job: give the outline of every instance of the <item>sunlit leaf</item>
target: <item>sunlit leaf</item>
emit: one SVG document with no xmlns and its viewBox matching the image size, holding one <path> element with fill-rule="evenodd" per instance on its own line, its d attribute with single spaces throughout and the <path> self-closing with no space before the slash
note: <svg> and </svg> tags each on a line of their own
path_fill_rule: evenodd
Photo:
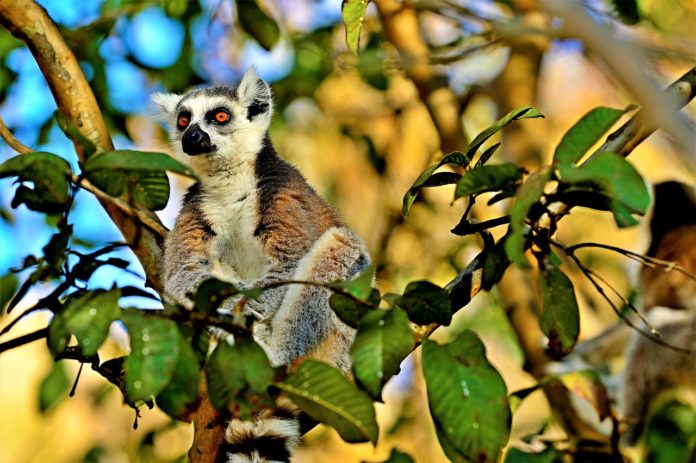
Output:
<svg viewBox="0 0 696 463">
<path fill-rule="evenodd" d="M 334 428 L 346 442 L 359 442 L 370 441 L 376 443 L 378 435 L 378 431 L 373 404 L 371 399 L 347 380 L 341 372 L 330 366 L 314 360 L 308 360 L 301 363 L 296 371 L 282 382 L 275 385 L 281 389 L 304 411 L 311 417 Z"/>
<path fill-rule="evenodd" d="M 476 163 L 474 167 L 475 168 L 485 165 L 497 150 L 500 147 L 501 143 L 496 143 L 484 151 L 479 158 Z"/>
<path fill-rule="evenodd" d="M 351 349 L 351 355 L 353 359 L 353 369 L 357 382 L 374 398 L 379 397 L 383 386 L 398 370 L 401 363 L 404 359 L 415 347 L 415 343 L 406 314 L 396 306 L 390 311 L 378 310 L 372 311 L 360 320 L 359 328 Z"/>
<path fill-rule="evenodd" d="M 71 335 L 75 335 L 82 354 L 90 356 L 95 354 L 108 335 L 110 324 L 120 316 L 120 310 L 118 303 L 120 292 L 117 288 L 107 291 L 99 290 L 91 291 L 72 300 L 56 314 L 51 322 L 47 341 L 49 348 L 54 355 L 63 351 L 67 345 Z"/>
<path fill-rule="evenodd" d="M 180 336 L 176 323 L 170 320 L 145 315 L 138 310 L 132 309 L 123 312 L 121 319 L 128 330 L 130 339 L 131 351 L 125 362 L 126 395 L 130 402 L 136 402 L 140 400 L 147 400 L 163 391 L 173 378 L 178 364 L 180 352 Z"/>
<path fill-rule="evenodd" d="M 515 185 L 522 178 L 522 170 L 514 164 L 510 163 L 496 165 L 487 165 L 476 168 L 464 174 L 457 184 L 455 192 L 455 199 L 469 195 L 498 190 Z"/>
<path fill-rule="evenodd" d="M 548 338 L 548 347 L 554 357 L 560 357 L 568 354 L 576 343 L 579 332 L 579 315 L 577 301 L 572 283 L 562 271 L 547 258 L 540 261 L 538 283 L 542 299 L 542 311 L 540 319 L 540 326 L 543 332 Z"/>
<path fill-rule="evenodd" d="M 406 194 L 403 199 L 402 214 L 406 216 L 409 212 L 412 205 L 420 189 L 427 186 L 438 186 L 436 185 L 431 185 L 428 183 L 435 173 L 436 170 L 445 165 L 455 165 L 466 169 L 472 158 L 458 151 L 455 151 L 445 156 L 437 163 L 431 165 L 423 171 L 419 177 L 415 181 Z"/>
<path fill-rule="evenodd" d="M 118 150 L 102 153 L 88 160 L 85 164 L 84 170 L 88 176 L 93 172 L 101 169 L 114 170 L 157 171 L 163 171 L 165 170 L 196 178 L 194 173 L 188 168 L 170 156 L 164 153 L 152 152 L 145 152 L 130 150 Z"/>
<path fill-rule="evenodd" d="M 372 295 L 375 277 L 375 267 L 370 264 L 367 268 L 354 278 L 350 280 L 335 282 L 331 284 L 332 287 L 339 288 L 344 290 L 356 298 L 362 301 L 366 300 Z"/>
<path fill-rule="evenodd" d="M 627 110 L 622 110 L 603 107 L 599 107 L 591 110 L 566 132 L 555 151 L 553 163 L 574 164 L 578 162 L 590 147 L 596 143 Z"/>
<path fill-rule="evenodd" d="M 510 221 L 511 219 L 510 231 L 505 241 L 505 249 L 509 259 L 524 268 L 529 268 L 529 264 L 524 256 L 525 246 L 525 238 L 524 234 L 525 222 L 533 205 L 538 202 L 544 192 L 545 184 L 550 180 L 551 170 L 544 170 L 531 174 L 517 191 L 514 202 L 510 210 Z"/>
<path fill-rule="evenodd" d="M 452 310 L 448 292 L 433 283 L 426 281 L 416 281 L 408 284 L 402 296 L 395 301 L 395 305 L 402 309 L 408 314 L 408 318 L 415 323 L 422 325 L 426 325 L 432 323 L 436 323 L 442 325 L 449 325 L 452 315 Z"/>
<path fill-rule="evenodd" d="M 494 134 L 513 121 L 523 119 L 545 117 L 534 108 L 530 107 L 521 107 L 512 110 L 502 118 L 497 121 L 491 126 L 479 134 L 468 146 L 466 152 L 468 158 L 472 159 L 480 146 Z"/>
<path fill-rule="evenodd" d="M 562 374 L 557 377 L 569 391 L 587 401 L 594 409 L 600 421 L 611 415 L 611 405 L 607 389 L 596 371 L 592 370 L 581 370 Z"/>
<path fill-rule="evenodd" d="M 39 389 L 39 409 L 42 413 L 54 407 L 67 397 L 70 386 L 70 382 L 64 366 L 61 362 L 54 362 L 51 370 L 43 380 Z"/>
<path fill-rule="evenodd" d="M 198 388 L 201 377 L 201 373 L 197 358 L 190 346 L 182 337 L 179 337 L 179 356 L 172 380 L 162 391 L 156 398 L 156 402 L 159 408 L 173 418 L 178 419 L 182 419 L 186 417 L 186 413 L 190 411 L 196 405 L 198 398 Z"/>
<path fill-rule="evenodd" d="M 426 381 L 429 405 L 443 449 L 453 461 L 496 461 L 509 436 L 511 417 L 505 384 L 501 376 L 490 364 L 486 358 L 484 345 L 472 331 L 466 330 L 449 344 L 439 345 L 427 339 L 423 341 L 422 368 Z"/>
<path fill-rule="evenodd" d="M 607 195 L 610 199 L 610 206 L 614 214 L 618 226 L 628 226 L 632 222 L 625 217 L 630 213 L 644 215 L 650 203 L 650 195 L 643 179 L 633 166 L 625 159 L 617 154 L 606 152 L 601 152 L 594 156 L 578 167 L 573 167 L 567 164 L 558 164 L 558 170 L 563 188 L 567 184 L 574 187 L 579 186 L 596 192 L 601 195 Z"/>
<path fill-rule="evenodd" d="M 368 0 L 343 0 L 342 5 L 342 12 L 343 20 L 346 30 L 346 42 L 350 50 L 357 55 L 359 51 L 359 42 L 362 25 L 366 9 L 369 2 Z"/>
</svg>

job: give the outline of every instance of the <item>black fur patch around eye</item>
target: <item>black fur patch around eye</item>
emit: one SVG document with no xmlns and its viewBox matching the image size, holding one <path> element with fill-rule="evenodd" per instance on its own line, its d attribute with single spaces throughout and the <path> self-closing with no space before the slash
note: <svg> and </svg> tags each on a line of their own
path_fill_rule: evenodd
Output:
<svg viewBox="0 0 696 463">
<path fill-rule="evenodd" d="M 267 101 L 254 99 L 248 108 L 247 117 L 250 121 L 256 116 L 260 114 L 265 113 L 268 109 L 269 105 Z"/>
</svg>

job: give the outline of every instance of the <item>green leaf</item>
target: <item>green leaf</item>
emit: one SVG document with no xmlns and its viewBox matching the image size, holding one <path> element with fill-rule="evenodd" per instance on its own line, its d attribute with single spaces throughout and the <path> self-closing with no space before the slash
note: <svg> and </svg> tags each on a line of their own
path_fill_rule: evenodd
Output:
<svg viewBox="0 0 696 463">
<path fill-rule="evenodd" d="M 127 329 L 130 337 L 131 352 L 125 362 L 126 395 L 131 404 L 141 400 L 147 400 L 163 391 L 173 378 L 179 361 L 180 351 L 180 336 L 176 323 L 170 320 L 146 316 L 140 311 L 135 309 L 124 310 L 121 318 Z"/>
<path fill-rule="evenodd" d="M 229 297 L 238 294 L 238 290 L 233 284 L 214 278 L 209 278 L 201 283 L 198 287 L 195 295 L 191 295 L 195 304 L 196 310 L 211 313 L 215 312 L 228 296 Z"/>
<path fill-rule="evenodd" d="M 225 341 L 220 342 L 210 357 L 206 370 L 211 402 L 217 410 L 225 410 L 232 399 L 237 398 L 239 394 L 243 392 L 256 395 L 265 396 L 267 388 L 271 385 L 274 373 L 262 348 L 252 340 L 248 339 L 234 340 L 233 345 Z"/>
<path fill-rule="evenodd" d="M 17 290 L 18 286 L 18 280 L 15 274 L 11 273 L 7 273 L 0 278 L 0 314 L 3 312 L 5 307 L 12 298 Z"/>
<path fill-rule="evenodd" d="M 496 143 L 484 151 L 477 161 L 474 167 L 476 168 L 484 165 L 493 156 L 499 147 L 500 147 L 501 143 Z"/>
<path fill-rule="evenodd" d="M 43 380 L 40 386 L 39 393 L 39 410 L 43 413 L 54 407 L 68 395 L 68 391 L 70 387 L 70 382 L 64 367 L 60 362 L 55 362 L 50 372 Z"/>
<path fill-rule="evenodd" d="M 54 116 L 59 127 L 65 134 L 69 138 L 79 146 L 80 146 L 86 159 L 94 154 L 97 149 L 94 143 L 85 137 L 77 128 L 67 116 L 63 115 L 59 110 L 55 110 Z"/>
<path fill-rule="evenodd" d="M 604 107 L 599 107 L 591 110 L 574 125 L 568 131 L 563 137 L 556 149 L 553 160 L 554 164 L 575 164 L 581 159 L 588 149 L 592 147 L 611 127 L 621 116 L 627 112 L 627 109 L 615 109 Z"/>
<path fill-rule="evenodd" d="M 160 172 L 165 170 L 195 178 L 195 174 L 187 167 L 176 160 L 167 154 L 156 152 L 147 152 L 128 150 L 116 150 L 114 151 L 102 153 L 88 160 L 85 165 L 84 169 L 88 177 L 94 172 L 98 170 L 105 169 L 111 171 L 115 170 Z"/>
<path fill-rule="evenodd" d="M 423 340 L 422 367 L 426 382 L 430 410 L 444 450 L 453 461 L 496 461 L 509 436 L 511 416 L 505 383 L 500 375 L 490 364 L 486 358 L 484 346 L 474 332 L 466 330 L 450 343 L 445 345 L 440 345 L 428 339 Z"/>
<path fill-rule="evenodd" d="M 537 453 L 529 453 L 512 447 L 508 452 L 504 463 L 563 463 L 564 461 L 563 452 L 558 451 L 551 445 L 541 452 Z"/>
<path fill-rule="evenodd" d="M 110 324 L 119 317 L 120 313 L 118 302 L 120 295 L 119 289 L 113 289 L 108 291 L 98 290 L 92 291 L 71 300 L 54 317 L 50 324 L 47 342 L 50 350 L 54 355 L 63 352 L 69 341 L 71 335 L 75 335 L 79 346 L 83 355 L 90 356 L 95 354 L 108 335 Z"/>
<path fill-rule="evenodd" d="M 407 453 L 401 452 L 394 448 L 391 452 L 387 460 L 384 461 L 384 463 L 414 463 L 414 461 Z"/>
<path fill-rule="evenodd" d="M 530 107 L 519 107 L 511 111 L 491 126 L 479 134 L 468 146 L 466 153 L 469 159 L 473 159 L 474 155 L 481 145 L 493 135 L 511 122 L 523 119 L 545 117 L 534 108 Z"/>
<path fill-rule="evenodd" d="M 683 403 L 674 399 L 670 399 L 660 405 L 651 417 L 646 426 L 644 439 L 646 462 L 657 463 L 693 462 L 693 457 L 696 451 L 696 410 L 688 403 Z"/>
<path fill-rule="evenodd" d="M 248 34 L 252 37 L 267 51 L 271 50 L 275 43 L 277 43 L 280 37 L 280 30 L 276 22 L 265 13 L 254 0 L 236 1 L 239 26 Z"/>
<path fill-rule="evenodd" d="M 525 225 L 524 221 L 528 216 L 533 205 L 538 202 L 544 192 L 544 188 L 551 176 L 551 171 L 547 169 L 531 174 L 518 190 L 513 204 L 510 211 L 511 220 L 510 231 L 505 241 L 505 249 L 508 257 L 513 262 L 524 268 L 530 268 L 529 264 L 524 256 L 525 246 L 525 237 L 524 235 Z"/>
<path fill-rule="evenodd" d="M 334 428 L 346 442 L 359 442 L 370 441 L 375 445 L 378 435 L 378 429 L 372 400 L 364 393 L 358 389 L 336 369 L 320 362 L 312 360 L 308 360 L 301 363 L 296 371 L 282 382 L 275 385 L 287 394 L 289 398 L 311 417 Z"/>
<path fill-rule="evenodd" d="M 362 25 L 366 9 L 368 4 L 368 0 L 343 0 L 341 9 L 342 11 L 343 20 L 346 30 L 346 42 L 350 50 L 356 55 L 359 53 L 359 42 Z"/>
<path fill-rule="evenodd" d="M 494 285 L 498 283 L 502 278 L 506 269 L 509 267 L 510 263 L 507 253 L 505 250 L 505 238 L 498 241 L 493 247 L 488 250 L 484 249 L 483 251 L 484 255 L 483 272 L 481 284 L 482 288 L 487 291 L 490 291 Z"/>
<path fill-rule="evenodd" d="M 511 163 L 497 165 L 487 165 L 476 168 L 466 173 L 457 183 L 455 194 L 455 199 L 465 196 L 486 192 L 499 190 L 513 186 L 522 178 L 522 169 Z"/>
<path fill-rule="evenodd" d="M 436 170 L 445 165 L 456 165 L 465 168 L 467 168 L 472 158 L 458 151 L 455 151 L 445 156 L 437 163 L 430 166 L 424 170 L 409 189 L 403 200 L 402 215 L 407 216 L 414 201 L 420 189 L 424 187 L 433 186 L 439 186 L 429 184 L 431 178 L 434 174 Z"/>
<path fill-rule="evenodd" d="M 579 332 L 579 313 L 573 285 L 566 275 L 546 257 L 540 261 L 539 269 L 538 284 L 542 299 L 542 312 L 540 320 L 540 326 L 543 332 L 548 338 L 548 347 L 554 357 L 560 357 L 568 354 L 576 343 Z"/>
<path fill-rule="evenodd" d="M 364 271 L 350 280 L 340 281 L 332 283 L 331 286 L 335 288 L 343 289 L 357 299 L 363 301 L 365 301 L 372 296 L 375 277 L 375 268 L 373 265 L 369 265 Z"/>
<path fill-rule="evenodd" d="M 13 208 L 23 203 L 30 209 L 40 212 L 53 213 L 61 212 L 67 202 L 69 195 L 69 187 L 68 178 L 71 172 L 69 164 L 62 158 L 54 154 L 46 152 L 34 152 L 10 158 L 0 165 L 0 179 L 16 175 L 21 182 L 29 181 L 33 183 L 33 189 L 24 185 L 20 185 L 11 204 Z"/>
<path fill-rule="evenodd" d="M 610 197 L 610 206 L 619 227 L 630 225 L 633 221 L 626 217 L 631 213 L 644 215 L 650 203 L 650 194 L 641 176 L 627 160 L 617 154 L 606 152 L 600 152 L 578 167 L 573 167 L 566 164 L 558 164 L 558 170 L 562 185 L 580 186 Z"/>
<path fill-rule="evenodd" d="M 353 369 L 357 382 L 374 398 L 379 397 L 383 386 L 398 370 L 399 366 L 406 356 L 408 356 L 415 346 L 415 341 L 411 331 L 407 315 L 396 306 L 390 311 L 376 310 L 369 313 L 360 320 L 359 328 L 351 349 L 351 355 L 353 359 Z"/>
<path fill-rule="evenodd" d="M 339 318 L 345 323 L 353 328 L 357 328 L 360 319 L 370 311 L 376 309 L 380 302 L 380 291 L 372 288 L 372 292 L 367 301 L 361 301 L 352 296 L 341 293 L 335 293 L 330 296 L 329 302 L 331 307 Z"/>
<path fill-rule="evenodd" d="M 201 372 L 199 367 L 198 360 L 190 345 L 180 335 L 179 340 L 179 356 L 172 380 L 155 399 L 158 407 L 174 419 L 184 419 L 188 412 L 192 411 L 198 400 L 198 388 L 201 377 Z"/>
<path fill-rule="evenodd" d="M 449 297 L 447 291 L 432 283 L 427 281 L 416 281 L 408 284 L 402 296 L 396 300 L 395 305 L 408 313 L 408 318 L 415 323 L 422 325 L 426 325 L 432 323 L 436 323 L 442 325 L 449 325 L 452 315 L 452 309 Z"/>
<path fill-rule="evenodd" d="M 73 225 L 67 225 L 58 232 L 52 235 L 51 239 L 49 241 L 42 249 L 45 258 L 48 264 L 49 264 L 55 268 L 59 268 L 62 263 L 63 263 L 70 238 L 72 234 Z"/>
</svg>

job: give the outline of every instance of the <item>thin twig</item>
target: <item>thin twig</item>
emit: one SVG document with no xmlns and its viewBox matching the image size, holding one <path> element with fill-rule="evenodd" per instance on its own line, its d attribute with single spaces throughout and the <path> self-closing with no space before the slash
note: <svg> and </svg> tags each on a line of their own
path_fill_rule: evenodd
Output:
<svg viewBox="0 0 696 463">
<path fill-rule="evenodd" d="M 4 352 L 11 349 L 16 348 L 43 338 L 47 337 L 48 333 L 48 328 L 43 328 L 34 332 L 26 334 L 2 343 L 0 343 L 0 353 Z"/>
<path fill-rule="evenodd" d="M 654 268 L 658 266 L 665 267 L 665 272 L 673 270 L 680 272 L 691 279 L 696 280 L 696 275 L 683 267 L 677 262 L 660 259 L 644 255 L 614 246 L 598 243 L 591 243 L 581 243 L 566 247 L 566 251 L 572 253 L 578 249 L 587 248 L 597 248 L 609 250 L 616 252 L 639 262 L 646 267 Z"/>
<path fill-rule="evenodd" d="M 21 142 L 14 136 L 6 125 L 1 116 L 0 118 L 0 136 L 12 149 L 20 154 L 25 154 L 35 151 L 25 145 Z"/>
</svg>

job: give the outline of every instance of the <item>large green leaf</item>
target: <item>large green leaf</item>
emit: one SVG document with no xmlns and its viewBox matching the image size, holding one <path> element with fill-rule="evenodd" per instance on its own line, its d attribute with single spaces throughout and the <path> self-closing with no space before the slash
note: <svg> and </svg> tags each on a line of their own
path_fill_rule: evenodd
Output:
<svg viewBox="0 0 696 463">
<path fill-rule="evenodd" d="M 276 22 L 261 9 L 255 0 L 246 0 L 236 2 L 239 26 L 259 43 L 266 51 L 271 50 L 280 37 L 280 30 Z"/>
<path fill-rule="evenodd" d="M 108 291 L 98 290 L 92 291 L 71 300 L 54 317 L 50 324 L 47 342 L 50 350 L 54 355 L 63 351 L 69 342 L 71 334 L 75 336 L 82 353 L 87 357 L 95 354 L 108 335 L 110 324 L 119 317 L 120 313 L 118 302 L 120 295 L 119 289 L 113 289 Z"/>
<path fill-rule="evenodd" d="M 94 143 L 85 137 L 77 128 L 67 116 L 63 115 L 59 110 L 55 110 L 54 116 L 59 127 L 71 140 L 81 147 L 85 158 L 88 158 L 94 154 L 97 149 Z"/>
<path fill-rule="evenodd" d="M 540 319 L 540 325 L 543 332 L 548 338 L 548 346 L 552 354 L 557 357 L 565 355 L 571 351 L 577 340 L 579 332 L 579 316 L 578 307 L 573 286 L 571 282 L 563 272 L 547 257 L 540 262 L 538 284 L 542 299 L 542 311 Z"/>
<path fill-rule="evenodd" d="M 368 0 L 343 0 L 342 5 L 342 15 L 346 30 L 346 42 L 350 50 L 357 55 L 359 51 L 359 42 L 362 25 L 366 9 L 369 2 Z"/>
<path fill-rule="evenodd" d="M 457 183 L 455 191 L 455 199 L 465 196 L 513 187 L 522 177 L 522 169 L 511 163 L 506 163 L 498 165 L 485 165 L 474 169 L 466 173 Z"/>
<path fill-rule="evenodd" d="M 375 268 L 373 265 L 369 265 L 365 270 L 350 280 L 340 281 L 332 283 L 330 286 L 344 290 L 356 298 L 362 301 L 368 300 L 373 293 L 373 289 L 375 277 Z"/>
<path fill-rule="evenodd" d="M 95 171 L 103 169 L 109 170 L 144 171 L 163 171 L 165 170 L 196 178 L 191 170 L 170 156 L 164 153 L 154 152 L 145 152 L 129 150 L 115 150 L 117 151 L 106 152 L 91 158 L 86 162 L 84 169 L 88 177 Z"/>
<path fill-rule="evenodd" d="M 476 152 L 485 141 L 508 124 L 516 120 L 545 117 L 534 108 L 530 107 L 519 107 L 511 111 L 491 126 L 479 134 L 467 147 L 466 154 L 469 159 L 473 158 Z"/>
<path fill-rule="evenodd" d="M 225 341 L 220 342 L 210 357 L 206 370 L 211 401 L 216 408 L 220 410 L 226 409 L 231 400 L 237 398 L 239 394 L 243 392 L 264 397 L 267 389 L 271 384 L 274 373 L 262 348 L 251 339 L 240 339 L 231 344 Z"/>
<path fill-rule="evenodd" d="M 198 388 L 201 377 L 201 372 L 199 367 L 198 360 L 190 345 L 180 335 L 179 340 L 179 356 L 172 380 L 162 391 L 156 398 L 158 407 L 173 418 L 178 419 L 186 418 L 186 414 L 192 410 L 197 403 L 198 397 Z"/>
<path fill-rule="evenodd" d="M 431 165 L 422 172 L 409 189 L 403 199 L 402 214 L 406 216 L 409 212 L 412 205 L 420 189 L 427 186 L 440 186 L 431 184 L 431 179 L 435 174 L 436 170 L 445 165 L 455 165 L 466 169 L 472 159 L 459 151 L 455 151 L 445 156 L 437 163 Z"/>
<path fill-rule="evenodd" d="M 173 378 L 179 361 L 180 351 L 180 335 L 176 325 L 173 321 L 144 315 L 140 310 L 130 309 L 123 312 L 121 319 L 127 328 L 130 338 L 131 352 L 125 362 L 126 395 L 130 403 L 134 403 L 140 400 L 147 400 L 163 391 Z"/>
<path fill-rule="evenodd" d="M 614 109 L 605 107 L 599 107 L 593 109 L 584 116 L 573 126 L 568 131 L 563 137 L 555 151 L 553 162 L 557 164 L 574 164 L 578 162 L 590 147 L 596 143 L 627 110 Z"/>
<path fill-rule="evenodd" d="M 446 290 L 428 281 L 416 281 L 408 284 L 402 296 L 395 300 L 394 304 L 406 312 L 410 320 L 417 324 L 424 325 L 435 323 L 442 325 L 449 325 L 452 315 L 452 309 L 449 296 Z"/>
<path fill-rule="evenodd" d="M 70 387 L 70 382 L 63 364 L 55 361 L 50 372 L 43 380 L 40 386 L 39 393 L 39 408 L 42 413 L 54 407 L 68 395 L 68 390 Z"/>
<path fill-rule="evenodd" d="M 509 437 L 511 416 L 505 383 L 499 373 L 490 365 L 485 355 L 485 348 L 474 332 L 466 330 L 449 344 L 441 345 L 427 339 L 423 342 L 422 367 L 426 382 L 430 410 L 444 450 L 453 461 L 468 461 L 495 462 Z"/>
<path fill-rule="evenodd" d="M 407 453 L 401 452 L 394 448 L 391 452 L 389 458 L 382 463 L 413 463 L 414 461 Z"/>
<path fill-rule="evenodd" d="M 54 213 L 62 211 L 69 197 L 69 186 L 68 179 L 71 173 L 70 165 L 62 158 L 54 154 L 46 152 L 34 152 L 10 158 L 0 165 L 0 179 L 16 175 L 20 181 L 33 181 L 33 189 L 22 184 L 18 187 L 11 207 L 16 207 L 21 204 L 25 204 L 29 209 L 41 212 Z"/>
<path fill-rule="evenodd" d="M 692 404 L 679 401 L 672 398 L 660 404 L 650 418 L 646 426 L 644 443 L 646 455 L 645 461 L 652 463 L 674 463 L 679 462 L 692 463 L 696 450 L 696 411 Z"/>
<path fill-rule="evenodd" d="M 275 385 L 281 389 L 301 408 L 311 417 L 334 428 L 346 442 L 360 442 L 369 441 L 376 443 L 378 435 L 378 431 L 373 404 L 371 399 L 347 380 L 341 372 L 330 366 L 314 360 L 308 360 L 301 363 L 296 371 L 282 382 Z"/>
<path fill-rule="evenodd" d="M 636 222 L 630 217 L 630 213 L 641 214 L 645 213 L 650 203 L 650 197 L 649 192 L 642 177 L 628 161 L 617 154 L 606 152 L 600 152 L 581 165 L 576 167 L 566 164 L 558 164 L 558 171 L 562 185 L 579 186 L 610 197 L 610 206 L 618 226 L 623 227 Z"/>
<path fill-rule="evenodd" d="M 379 397 L 383 386 L 398 370 L 402 361 L 415 348 L 415 341 L 411 331 L 407 315 L 399 307 L 395 307 L 390 311 L 376 310 L 369 313 L 360 320 L 359 328 L 351 349 L 351 355 L 353 359 L 353 369 L 357 382 L 374 398 Z"/>
<path fill-rule="evenodd" d="M 330 296 L 329 302 L 331 307 L 340 319 L 350 327 L 357 328 L 359 320 L 370 311 L 375 309 L 379 304 L 381 299 L 379 290 L 373 288 L 371 293 L 366 301 L 361 301 L 353 296 L 342 293 L 335 293 Z"/>
<path fill-rule="evenodd" d="M 527 217 L 533 205 L 538 202 L 544 192 L 545 185 L 550 180 L 551 174 L 551 170 L 544 170 L 531 174 L 518 190 L 515 196 L 515 200 L 511 208 L 510 213 L 511 220 L 510 231 L 505 241 L 505 248 L 508 258 L 525 269 L 530 267 L 524 256 L 525 247 L 524 226 L 524 222 Z"/>
</svg>

